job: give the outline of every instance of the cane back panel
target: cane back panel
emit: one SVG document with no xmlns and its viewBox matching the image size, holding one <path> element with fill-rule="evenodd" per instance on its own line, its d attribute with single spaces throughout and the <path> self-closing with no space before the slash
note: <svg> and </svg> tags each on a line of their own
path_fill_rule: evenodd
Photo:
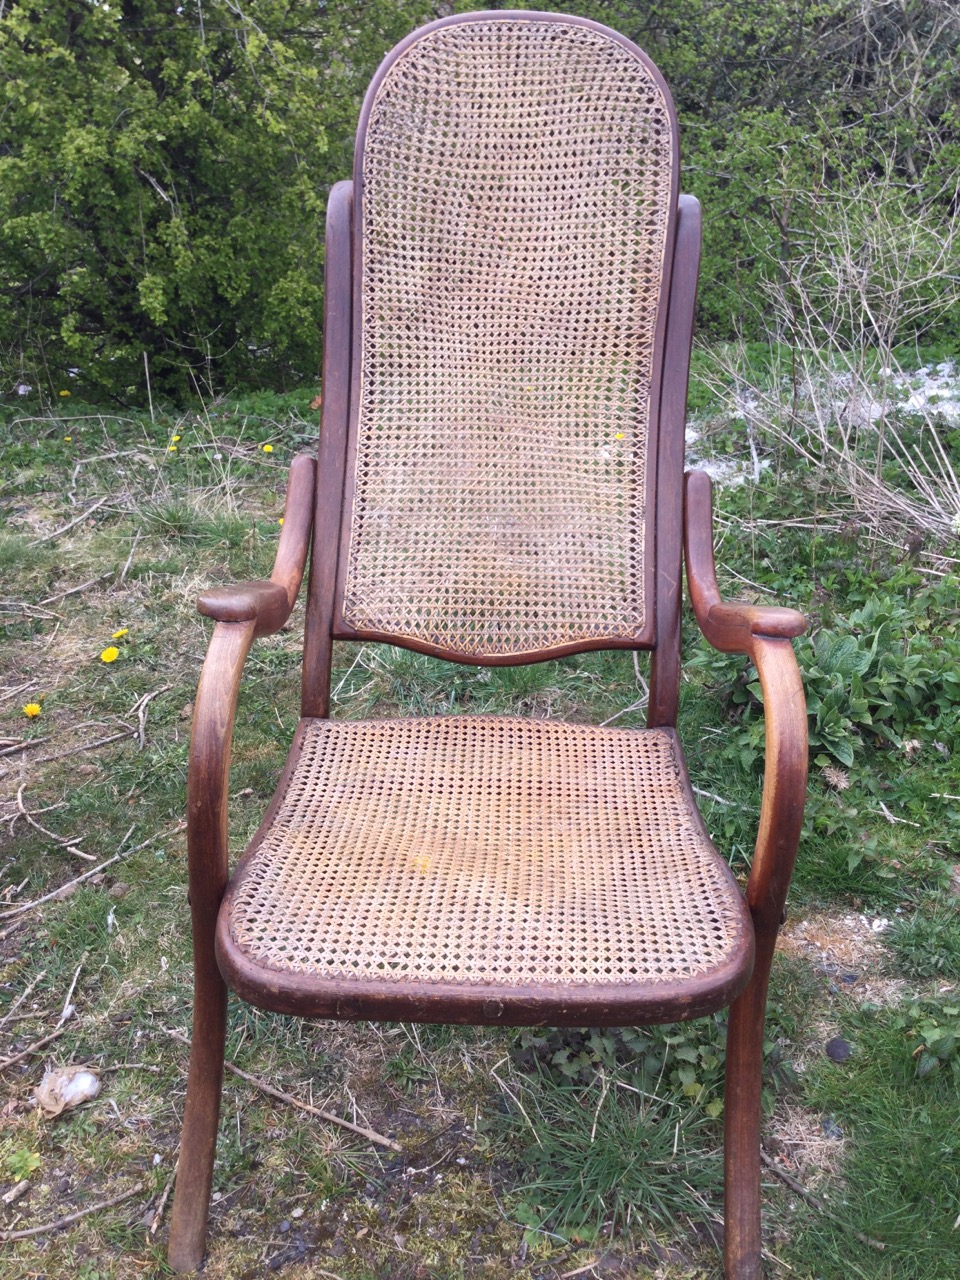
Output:
<svg viewBox="0 0 960 1280">
<path fill-rule="evenodd" d="M 668 92 L 655 68 L 635 46 L 596 24 L 544 15 L 473 16 L 432 25 L 393 53 L 372 84 L 361 121 L 356 164 L 354 363 L 346 510 L 339 596 L 343 634 L 379 635 L 471 660 L 509 661 L 550 650 L 653 642 L 653 495 L 661 339 L 676 197 L 676 129 Z"/>
</svg>

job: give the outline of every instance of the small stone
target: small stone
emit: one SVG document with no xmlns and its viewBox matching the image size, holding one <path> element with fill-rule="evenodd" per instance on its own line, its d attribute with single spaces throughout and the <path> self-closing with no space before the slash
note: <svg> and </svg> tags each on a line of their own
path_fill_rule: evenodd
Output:
<svg viewBox="0 0 960 1280">
<path fill-rule="evenodd" d="M 826 1136 L 833 1139 L 839 1139 L 843 1138 L 843 1131 L 834 1119 L 828 1115 L 821 1118 L 821 1128 Z"/>
<path fill-rule="evenodd" d="M 841 1037 L 835 1037 L 828 1041 L 825 1047 L 826 1054 L 833 1062 L 845 1062 L 852 1056 L 852 1047 L 846 1040 Z"/>
<path fill-rule="evenodd" d="M 291 1214 L 291 1218 L 295 1219 L 299 1219 L 303 1216 L 305 1211 L 303 1207 L 298 1206 L 292 1210 Z"/>
<path fill-rule="evenodd" d="M 280 1233 L 287 1233 L 290 1229 L 290 1223 L 288 1220 L 284 1220 L 279 1224 L 279 1229 Z"/>
</svg>

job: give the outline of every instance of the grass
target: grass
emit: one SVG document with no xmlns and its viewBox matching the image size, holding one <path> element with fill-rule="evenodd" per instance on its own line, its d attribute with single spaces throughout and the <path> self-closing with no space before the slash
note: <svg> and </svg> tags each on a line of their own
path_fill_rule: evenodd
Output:
<svg viewBox="0 0 960 1280">
<path fill-rule="evenodd" d="M 8 1230 L 42 1224 L 144 1185 L 136 1196 L 57 1232 L 4 1244 L 5 1275 L 72 1274 L 92 1280 L 162 1274 L 165 1224 L 149 1229 L 175 1165 L 187 1051 L 170 1033 L 188 1031 L 191 999 L 183 815 L 191 706 L 208 633 L 193 604 L 201 586 L 268 574 L 277 540 L 287 462 L 313 435 L 305 397 L 267 397 L 180 415 L 110 414 L 82 405 L 53 416 L 0 408 L 0 541 L 2 653 L 0 664 L 0 1058 L 12 1056 L 57 1028 L 69 992 L 73 1011 L 50 1044 L 4 1069 L 8 1095 L 0 1148 L 2 1189 L 26 1179 L 28 1190 L 2 1213 Z M 823 707 L 786 946 L 775 967 L 768 1032 L 765 1140 L 779 1162 L 832 1206 L 839 1225 L 771 1176 L 764 1195 L 770 1276 L 944 1276 L 960 1272 L 954 1009 L 959 949 L 954 881 L 960 814 L 955 781 L 959 698 L 946 676 L 959 642 L 954 583 L 878 541 L 851 548 L 838 498 L 805 466 L 783 457 L 756 484 L 719 493 L 720 560 L 729 592 L 803 607 L 817 626 L 875 655 L 859 675 L 865 711 L 808 640 L 797 644 L 804 670 Z M 244 1070 L 397 1139 L 401 1155 L 365 1142 L 227 1077 L 206 1275 L 384 1277 L 556 1276 L 569 1273 L 675 1277 L 718 1277 L 722 1024 L 715 1020 L 641 1032 L 575 1032 L 306 1023 L 231 1004 L 228 1056 Z M 333 702 L 336 716 L 501 712 L 640 726 L 647 665 L 619 652 L 518 668 L 453 667 L 400 649 L 344 644 L 336 653 Z M 758 817 L 762 739 L 752 676 L 741 660 L 707 652 L 688 624 L 680 727 L 707 824 L 738 875 L 747 869 Z M 288 630 L 257 642 L 247 665 L 234 742 L 231 837 L 238 850 L 255 830 L 283 762 L 298 713 L 301 610 Z M 93 1063 L 104 1071 L 100 1098 L 51 1121 L 31 1101 L 46 1064 Z M 861 920 L 842 956 L 809 941 L 815 922 Z M 734 429 L 707 419 L 700 447 L 750 451 Z M 10 913 L 118 855 L 93 878 L 21 915 Z M 825 1058 L 825 1041 L 842 1033 L 855 1049 L 845 1065 Z M 858 1243 L 855 1230 L 887 1244 L 882 1253 Z"/>
</svg>

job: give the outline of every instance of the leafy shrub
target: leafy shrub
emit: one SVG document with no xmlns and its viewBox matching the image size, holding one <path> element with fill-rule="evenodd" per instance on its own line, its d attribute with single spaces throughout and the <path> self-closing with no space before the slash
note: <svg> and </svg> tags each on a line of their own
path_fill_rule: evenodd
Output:
<svg viewBox="0 0 960 1280">
<path fill-rule="evenodd" d="M 955 1079 L 960 1083 L 960 1005 L 936 998 L 915 1002 L 895 1016 L 894 1024 L 908 1039 L 911 1055 L 916 1062 L 916 1074 L 921 1078 L 946 1068 L 951 1071 Z"/>
</svg>

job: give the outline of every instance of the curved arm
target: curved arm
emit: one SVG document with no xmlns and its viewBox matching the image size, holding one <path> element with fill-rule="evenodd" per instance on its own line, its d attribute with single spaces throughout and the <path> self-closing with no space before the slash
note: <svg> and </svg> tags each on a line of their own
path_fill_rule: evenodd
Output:
<svg viewBox="0 0 960 1280">
<path fill-rule="evenodd" d="M 315 459 L 308 455 L 299 455 L 293 461 L 290 468 L 283 526 L 271 578 L 207 590 L 198 598 L 198 612 L 221 622 L 256 621 L 255 636 L 262 636 L 276 632 L 287 622 L 295 603 L 304 572 L 312 528 L 316 469 Z"/>
<path fill-rule="evenodd" d="M 201 674 L 194 710 L 188 777 L 187 843 L 188 847 L 190 900 L 193 923 L 195 960 L 205 973 L 208 966 L 215 972 L 212 941 L 220 903 L 228 878 L 228 839 L 227 806 L 231 745 L 242 669 L 256 632 L 254 619 L 238 623 L 220 623 L 215 627 Z"/>
<path fill-rule="evenodd" d="M 712 482 L 706 473 L 699 471 L 686 472 L 684 484 L 684 548 L 690 597 L 699 626 L 709 643 L 721 651 L 752 654 L 754 638 L 762 636 L 788 638 L 802 635 L 807 626 L 804 615 L 792 609 L 754 605 L 740 601 L 722 601 L 716 579 L 713 548 L 712 513 Z"/>
<path fill-rule="evenodd" d="M 746 894 L 756 928 L 757 969 L 770 961 L 799 842 L 806 792 L 808 749 L 806 705 L 801 678 L 791 639 L 806 630 L 806 619 L 796 610 L 722 601 L 716 581 L 713 548 L 710 478 L 704 472 L 689 472 L 685 478 L 684 542 L 689 589 L 697 620 L 707 640 L 721 651 L 746 653 L 756 666 L 762 687 L 765 722 L 765 766 L 760 825 Z"/>
</svg>

